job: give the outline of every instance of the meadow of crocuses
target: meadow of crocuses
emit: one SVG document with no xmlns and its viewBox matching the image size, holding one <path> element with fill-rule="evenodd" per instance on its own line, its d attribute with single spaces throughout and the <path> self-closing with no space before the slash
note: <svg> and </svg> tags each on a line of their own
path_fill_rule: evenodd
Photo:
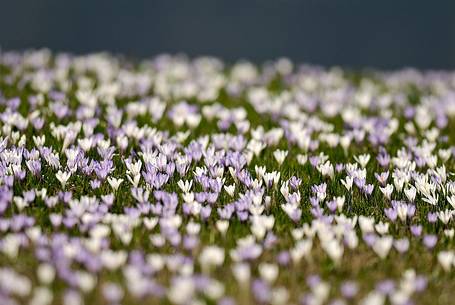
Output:
<svg viewBox="0 0 455 305">
<path fill-rule="evenodd" d="M 374 305 L 455 304 L 455 245 L 454 241 L 455 181 L 455 72 L 405 69 L 394 71 L 354 71 L 294 64 L 285 58 L 258 65 L 245 61 L 227 64 L 216 58 L 163 55 L 140 61 L 107 54 L 75 55 L 40 50 L 0 53 L 0 305 L 165 304 L 273 304 L 332 305 L 355 304 Z"/>
</svg>

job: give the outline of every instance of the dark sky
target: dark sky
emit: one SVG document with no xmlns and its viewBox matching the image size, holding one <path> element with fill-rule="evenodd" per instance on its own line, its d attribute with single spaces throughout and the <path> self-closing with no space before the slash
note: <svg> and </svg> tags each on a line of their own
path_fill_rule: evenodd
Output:
<svg viewBox="0 0 455 305">
<path fill-rule="evenodd" d="M 1 0 L 0 5 L 0 46 L 5 50 L 44 47 L 77 53 L 105 50 L 136 57 L 149 57 L 162 52 L 182 52 L 191 55 L 215 55 L 230 61 L 241 59 L 250 59 L 259 62 L 285 55 L 296 61 L 325 65 L 339 65 L 353 67 L 369 67 L 392 68 L 411 66 L 428 69 L 444 69 L 455 68 L 455 1 L 383 0 L 202 0 L 146 0 L 136 1 L 105 0 Z"/>
</svg>

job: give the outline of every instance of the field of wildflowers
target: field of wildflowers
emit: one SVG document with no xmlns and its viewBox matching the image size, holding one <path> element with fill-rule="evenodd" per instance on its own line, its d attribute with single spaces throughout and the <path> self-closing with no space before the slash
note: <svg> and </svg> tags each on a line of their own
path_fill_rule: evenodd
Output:
<svg viewBox="0 0 455 305">
<path fill-rule="evenodd" d="M 413 70 L 357 72 L 296 65 L 284 58 L 258 66 L 246 61 L 230 65 L 211 57 L 190 58 L 164 55 L 140 62 L 106 54 L 78 56 L 44 51 L 0 52 L 0 305 L 165 304 L 239 304 L 366 305 L 455 304 L 455 245 L 454 241 L 455 179 L 455 72 L 422 72 Z"/>
</svg>

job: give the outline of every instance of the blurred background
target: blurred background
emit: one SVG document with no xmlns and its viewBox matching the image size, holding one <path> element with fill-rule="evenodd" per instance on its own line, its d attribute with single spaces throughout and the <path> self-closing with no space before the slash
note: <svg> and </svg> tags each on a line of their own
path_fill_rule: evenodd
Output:
<svg viewBox="0 0 455 305">
<path fill-rule="evenodd" d="M 47 47 L 54 51 L 68 51 L 74 53 L 84 53 L 105 50 L 137 58 L 148 57 L 165 52 L 194 55 L 214 55 L 231 62 L 241 59 L 248 59 L 259 63 L 269 59 L 285 56 L 295 61 L 329 66 L 336 65 L 354 68 L 374 67 L 388 69 L 411 66 L 426 69 L 446 69 L 455 68 L 455 1 L 381 0 L 233 0 L 226 1 L 214 0 L 107 0 L 103 1 L 87 0 L 3 0 L 0 5 L 0 48 L 6 50 Z"/>
</svg>

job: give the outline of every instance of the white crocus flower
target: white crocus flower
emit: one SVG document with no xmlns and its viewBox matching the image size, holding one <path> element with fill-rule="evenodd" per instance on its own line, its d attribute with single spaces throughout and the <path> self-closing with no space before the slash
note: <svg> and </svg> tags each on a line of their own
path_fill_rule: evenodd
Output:
<svg viewBox="0 0 455 305">
<path fill-rule="evenodd" d="M 224 235 L 225 235 L 227 230 L 229 226 L 229 221 L 225 220 L 220 220 L 216 221 L 216 227 L 221 234 Z"/>
<path fill-rule="evenodd" d="M 249 282 L 251 276 L 251 272 L 250 267 L 247 263 L 235 263 L 232 268 L 232 272 L 236 280 L 240 283 L 244 284 Z M 242 287 L 247 287 L 250 285 L 239 285 Z"/>
<path fill-rule="evenodd" d="M 437 205 L 439 199 L 439 195 L 438 194 L 430 193 L 432 194 L 427 194 L 429 195 L 422 198 L 423 201 L 435 206 L 436 205 Z"/>
<path fill-rule="evenodd" d="M 280 179 L 280 177 L 281 173 L 276 171 L 272 171 L 274 172 L 266 173 L 265 174 L 263 178 L 267 186 L 272 185 L 277 185 Z"/>
<path fill-rule="evenodd" d="M 226 185 L 225 184 L 224 189 L 228 194 L 229 196 L 233 197 L 235 192 L 235 184 L 230 184 L 232 185 Z"/>
<path fill-rule="evenodd" d="M 24 208 L 29 206 L 29 203 L 22 197 L 18 196 L 14 196 L 13 198 L 14 202 L 16 205 L 19 211 L 22 211 Z"/>
<path fill-rule="evenodd" d="M 140 180 L 141 177 L 140 174 L 138 174 L 133 176 L 127 175 L 128 182 L 129 181 L 135 188 L 138 187 Z"/>
<path fill-rule="evenodd" d="M 273 154 L 275 158 L 279 165 L 283 165 L 282 164 L 287 156 L 288 155 L 288 151 L 284 150 L 275 150 Z"/>
<path fill-rule="evenodd" d="M 393 237 L 389 236 L 382 236 L 384 237 L 377 238 L 373 245 L 373 249 L 376 254 L 382 259 L 384 259 L 388 254 L 392 246 L 393 242 Z"/>
<path fill-rule="evenodd" d="M 273 283 L 276 279 L 278 275 L 279 271 L 277 264 L 261 263 L 258 268 L 260 276 L 266 281 L 270 283 Z"/>
<path fill-rule="evenodd" d="M 362 168 L 365 168 L 369 161 L 371 156 L 368 154 L 361 154 L 363 155 L 355 156 L 354 155 L 354 159 L 359 163 Z"/>
<path fill-rule="evenodd" d="M 376 231 L 381 235 L 387 234 L 389 229 L 389 223 L 385 223 L 381 221 L 377 224 L 375 226 Z"/>
<path fill-rule="evenodd" d="M 281 305 L 288 304 L 289 296 L 289 291 L 284 287 L 279 287 L 272 290 L 271 300 L 271 304 L 274 305 Z"/>
<path fill-rule="evenodd" d="M 442 251 L 437 254 L 438 261 L 444 270 L 448 272 L 449 271 L 451 270 L 455 262 L 455 255 L 453 251 L 449 250 L 450 251 Z"/>
<path fill-rule="evenodd" d="M 398 217 L 401 221 L 405 221 L 407 217 L 408 213 L 408 206 L 406 204 L 400 203 L 397 206 L 397 213 Z"/>
<path fill-rule="evenodd" d="M 348 192 L 349 191 L 352 189 L 354 178 L 350 176 L 346 176 L 345 180 L 341 179 L 341 182 L 345 188 L 346 188 Z"/>
<path fill-rule="evenodd" d="M 88 138 L 78 139 L 78 143 L 80 147 L 81 147 L 83 151 L 87 152 L 88 151 L 92 148 L 93 144 L 93 138 L 89 137 L 91 138 Z"/>
<path fill-rule="evenodd" d="M 431 169 L 435 168 L 437 164 L 437 157 L 436 155 L 432 155 L 425 158 L 425 159 L 427 166 Z"/>
<path fill-rule="evenodd" d="M 192 299 L 196 289 L 193 279 L 185 276 L 186 277 L 179 277 L 175 279 L 175 280 L 168 290 L 167 295 L 170 301 L 175 304 L 184 304 L 188 303 L 188 301 Z"/>
<path fill-rule="evenodd" d="M 219 266 L 223 264 L 225 255 L 224 253 L 224 249 L 221 248 L 216 246 L 208 246 L 204 248 L 199 256 L 199 261 L 201 265 L 202 268 L 206 271 L 207 271 L 212 267 Z"/>
<path fill-rule="evenodd" d="M 310 254 L 313 245 L 313 241 L 310 239 L 305 239 L 298 241 L 294 247 L 290 251 L 291 258 L 294 263 L 299 263 L 303 256 L 304 257 L 308 257 Z"/>
<path fill-rule="evenodd" d="M 63 189 L 64 188 L 65 188 L 67 182 L 71 176 L 71 172 L 63 172 L 60 170 L 59 170 L 56 175 L 57 180 L 61 183 Z"/>
<path fill-rule="evenodd" d="M 444 235 L 450 239 L 452 239 L 453 238 L 455 234 L 455 230 L 453 229 L 445 229 L 444 231 Z"/>
<path fill-rule="evenodd" d="M 304 232 L 303 228 L 296 228 L 291 230 L 291 234 L 295 241 L 296 240 L 301 240 L 303 238 Z"/>
<path fill-rule="evenodd" d="M 257 166 L 256 164 L 255 168 L 255 172 L 257 177 L 262 179 L 266 173 L 266 169 L 267 170 L 265 166 Z"/>
<path fill-rule="evenodd" d="M 331 178 L 332 180 L 334 177 L 334 168 L 330 161 L 325 161 L 327 162 L 318 165 L 318 170 L 323 176 L 327 176 Z"/>
<path fill-rule="evenodd" d="M 382 294 L 378 292 L 374 291 L 375 292 L 371 292 L 364 298 L 363 298 L 360 304 L 363 305 L 383 305 L 385 302 L 385 295 Z"/>
<path fill-rule="evenodd" d="M 446 209 L 447 210 L 441 211 L 440 211 L 437 213 L 438 217 L 441 221 L 443 224 L 447 224 L 452 218 L 454 212 L 455 211 Z"/>
<path fill-rule="evenodd" d="M 345 152 L 346 153 L 351 143 L 352 139 L 350 136 L 345 135 L 341 137 L 340 138 L 340 144 L 343 149 Z"/>
<path fill-rule="evenodd" d="M 120 185 L 124 180 L 125 179 L 119 178 L 108 177 L 108 179 L 107 179 L 109 184 L 112 188 L 115 191 L 113 192 L 117 191 Z"/>
<path fill-rule="evenodd" d="M 313 287 L 312 288 L 312 295 L 314 298 L 314 304 L 324 304 L 328 297 L 329 297 L 330 290 L 330 286 L 327 282 L 322 281 L 318 283 Z"/>
<path fill-rule="evenodd" d="M 18 235 L 14 234 L 8 234 L 3 238 L 2 242 L 2 246 L 0 250 L 2 252 L 12 259 L 16 259 L 19 251 L 20 245 L 20 240 Z"/>
<path fill-rule="evenodd" d="M 117 251 L 105 250 L 101 253 L 100 258 L 102 263 L 104 267 L 105 267 L 109 270 L 115 270 L 119 268 L 125 264 L 127 257 L 127 252 L 123 251 Z"/>
<path fill-rule="evenodd" d="M 34 142 L 37 147 L 42 147 L 44 145 L 45 141 L 45 135 L 41 135 L 43 136 L 33 136 L 32 138 Z"/>
<path fill-rule="evenodd" d="M 186 230 L 188 234 L 192 235 L 196 235 L 199 234 L 201 227 L 201 225 L 192 221 L 190 221 L 186 226 Z"/>
<path fill-rule="evenodd" d="M 81 271 L 76 271 L 75 276 L 77 284 L 82 291 L 87 293 L 93 290 L 97 282 L 95 276 L 87 272 Z"/>
<path fill-rule="evenodd" d="M 301 165 L 305 165 L 306 161 L 307 163 L 308 157 L 307 155 L 299 154 L 296 156 L 297 162 Z"/>
<path fill-rule="evenodd" d="M 142 166 L 142 161 L 140 160 L 133 162 L 127 160 L 126 162 L 125 160 L 125 164 L 127 168 L 127 174 L 129 174 L 134 177 L 135 176 L 140 175 L 140 171 Z"/>
<path fill-rule="evenodd" d="M 281 186 L 280 191 L 284 198 L 287 200 L 287 199 L 289 195 L 289 185 L 288 181 L 284 181 L 286 182 L 283 182 Z"/>
<path fill-rule="evenodd" d="M 392 184 L 388 184 L 384 187 L 379 187 L 384 196 L 389 200 L 391 199 L 391 195 L 393 192 L 394 188 Z"/>
<path fill-rule="evenodd" d="M 406 196 L 410 202 L 414 202 L 416 195 L 416 188 L 414 186 L 410 185 L 409 187 L 404 189 L 404 192 Z"/>
<path fill-rule="evenodd" d="M 338 241 L 334 239 L 331 239 L 325 242 L 321 242 L 321 246 L 330 258 L 337 264 L 339 263 L 342 257 L 344 250 L 343 245 L 338 242 Z"/>
<path fill-rule="evenodd" d="M 153 230 L 158 223 L 158 218 L 152 217 L 150 218 L 145 218 L 143 219 L 143 223 L 148 230 Z"/>
<path fill-rule="evenodd" d="M 118 146 L 121 150 L 125 150 L 128 146 L 129 142 L 128 141 L 128 137 L 124 135 L 119 135 L 116 137 L 116 141 Z"/>
<path fill-rule="evenodd" d="M 52 265 L 45 263 L 39 265 L 36 271 L 37 275 L 39 281 L 44 284 L 48 284 L 52 283 L 55 277 L 56 272 L 54 267 Z"/>
<path fill-rule="evenodd" d="M 374 232 L 374 218 L 361 215 L 360 217 L 359 215 L 358 222 L 360 227 L 363 234 Z"/>
<path fill-rule="evenodd" d="M 260 141 L 253 139 L 248 143 L 247 149 L 248 148 L 255 156 L 259 156 L 262 150 L 266 148 L 266 144 Z"/>
<path fill-rule="evenodd" d="M 441 149 L 438 151 L 438 155 L 442 160 L 443 162 L 447 162 L 450 158 L 452 155 L 452 150 L 450 149 Z"/>
<path fill-rule="evenodd" d="M 193 181 L 191 180 L 187 181 L 179 180 L 177 184 L 178 184 L 179 188 L 185 193 L 188 193 L 191 189 Z"/>
<path fill-rule="evenodd" d="M 338 196 L 340 197 L 335 197 L 334 199 L 336 203 L 337 207 L 337 209 L 340 213 L 341 212 L 345 203 L 345 196 Z"/>
</svg>

